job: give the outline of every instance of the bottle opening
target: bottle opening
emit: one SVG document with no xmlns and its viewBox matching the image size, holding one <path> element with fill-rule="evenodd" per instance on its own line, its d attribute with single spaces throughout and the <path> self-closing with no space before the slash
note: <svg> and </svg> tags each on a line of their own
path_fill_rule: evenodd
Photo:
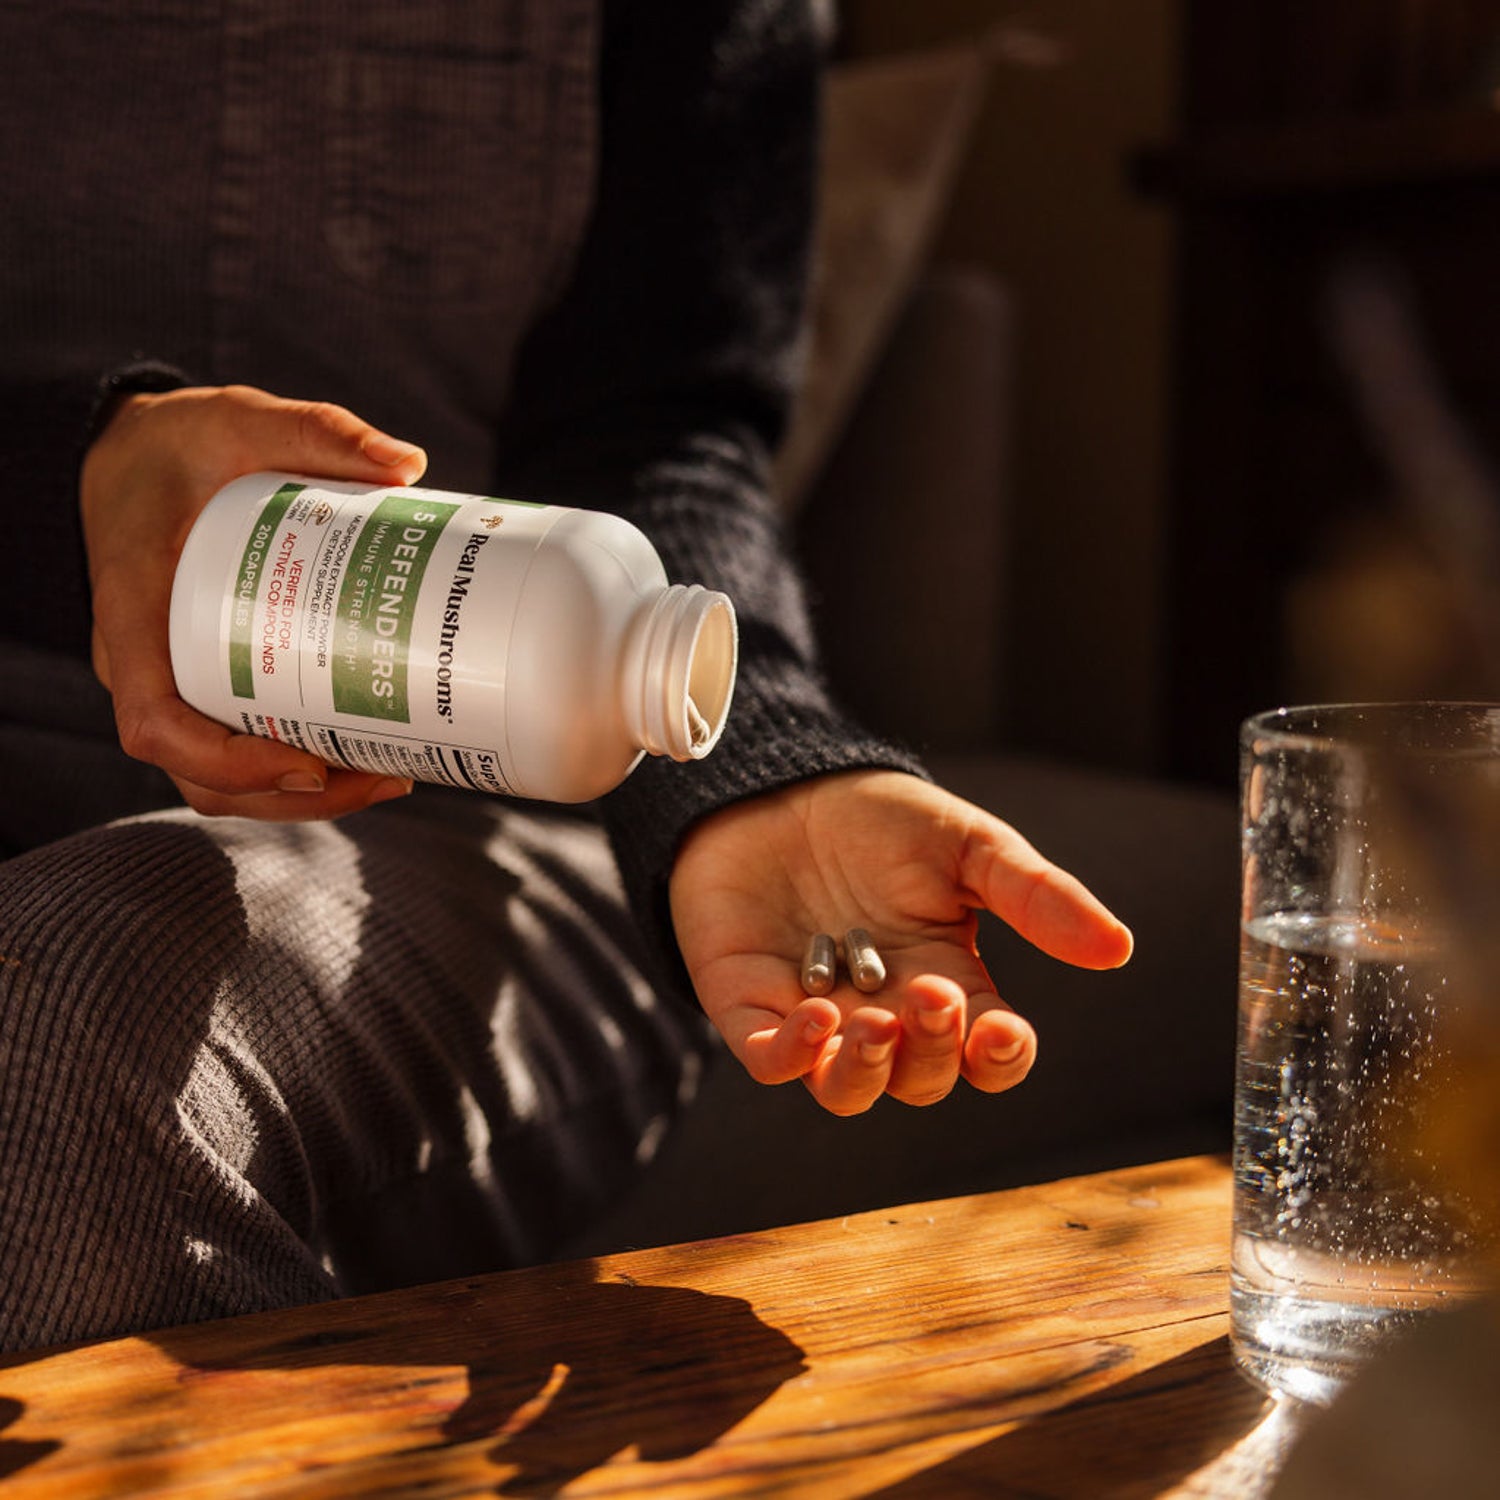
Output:
<svg viewBox="0 0 1500 1500">
<path fill-rule="evenodd" d="M 707 754 L 720 737 L 727 718 L 737 668 L 737 633 L 734 614 L 728 599 L 720 594 L 710 594 L 708 608 L 700 619 L 693 646 L 685 705 L 687 749 L 690 758 L 699 758 Z"/>
<path fill-rule="evenodd" d="M 624 679 L 624 708 L 633 736 L 648 753 L 683 761 L 699 759 L 708 754 L 720 738 L 727 716 L 737 669 L 737 629 L 733 608 L 727 596 L 696 585 L 671 585 L 645 604 L 633 630 Z"/>
</svg>

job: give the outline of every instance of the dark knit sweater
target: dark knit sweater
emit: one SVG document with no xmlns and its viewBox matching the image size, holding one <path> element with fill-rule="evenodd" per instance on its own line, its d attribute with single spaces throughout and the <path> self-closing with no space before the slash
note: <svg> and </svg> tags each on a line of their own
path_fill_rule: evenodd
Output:
<svg viewBox="0 0 1500 1500">
<path fill-rule="evenodd" d="M 813 186 L 819 35 L 801 0 L 495 0 L 350 0 L 307 7 L 293 0 L 206 7 L 170 0 L 52 1 L 0 11 L 0 42 L 18 66 L 0 96 L 7 211 L 0 218 L 0 417 L 12 516 L 25 525 L 27 559 L 0 596 L 0 636 L 45 648 L 87 651 L 87 588 L 76 511 L 77 465 L 98 403 L 114 382 L 255 383 L 282 395 L 333 399 L 430 452 L 429 485 L 615 509 L 652 537 L 672 578 L 724 589 L 740 613 L 743 665 L 728 728 L 713 756 L 695 765 L 648 761 L 602 806 L 630 897 L 660 954 L 673 951 L 664 896 L 673 853 L 689 823 L 728 802 L 821 772 L 871 765 L 917 768 L 904 752 L 861 731 L 834 708 L 820 676 L 803 601 L 768 490 L 768 458 L 781 432 L 796 373 Z"/>
</svg>

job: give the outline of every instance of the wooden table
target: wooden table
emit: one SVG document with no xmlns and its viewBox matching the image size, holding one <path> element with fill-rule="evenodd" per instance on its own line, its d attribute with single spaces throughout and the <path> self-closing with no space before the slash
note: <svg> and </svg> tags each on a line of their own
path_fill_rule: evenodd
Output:
<svg viewBox="0 0 1500 1500">
<path fill-rule="evenodd" d="M 741 1236 L 502 1274 L 33 1355 L 0 1366 L 0 1468 L 2 1497 L 171 1495 L 440 1497 L 481 1495 L 652 1496 L 1122 1497 L 1254 1495 L 1273 1441 L 1259 1395 L 1232 1370 L 1227 1344 L 1228 1167 L 1203 1157 Z"/>
</svg>

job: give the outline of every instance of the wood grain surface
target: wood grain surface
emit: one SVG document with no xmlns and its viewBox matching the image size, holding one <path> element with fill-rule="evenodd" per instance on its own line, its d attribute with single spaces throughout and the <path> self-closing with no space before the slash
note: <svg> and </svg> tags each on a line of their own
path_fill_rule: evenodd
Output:
<svg viewBox="0 0 1500 1500">
<path fill-rule="evenodd" d="M 735 1495 L 1121 1497 L 1247 1495 L 1264 1467 L 1262 1399 L 1232 1370 L 1227 1345 L 1228 1167 L 1205 1157 L 704 1242 L 490 1276 L 26 1356 L 0 1367 L 0 1494 L 11 1496 L 215 1495 L 296 1497 L 529 1495 L 710 1497 Z"/>
</svg>

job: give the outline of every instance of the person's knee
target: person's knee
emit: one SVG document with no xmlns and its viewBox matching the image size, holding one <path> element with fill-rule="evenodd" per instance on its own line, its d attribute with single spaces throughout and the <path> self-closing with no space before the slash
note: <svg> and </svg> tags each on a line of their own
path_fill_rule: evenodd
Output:
<svg viewBox="0 0 1500 1500">
<path fill-rule="evenodd" d="M 214 846 L 189 825 L 145 822 L 105 827 L 32 852 L 0 866 L 0 1063 L 8 1074 L 22 1069 L 39 1084 L 54 1073 L 76 1078 L 179 1067 L 189 1055 L 227 955 L 244 942 L 231 869 Z"/>
</svg>

